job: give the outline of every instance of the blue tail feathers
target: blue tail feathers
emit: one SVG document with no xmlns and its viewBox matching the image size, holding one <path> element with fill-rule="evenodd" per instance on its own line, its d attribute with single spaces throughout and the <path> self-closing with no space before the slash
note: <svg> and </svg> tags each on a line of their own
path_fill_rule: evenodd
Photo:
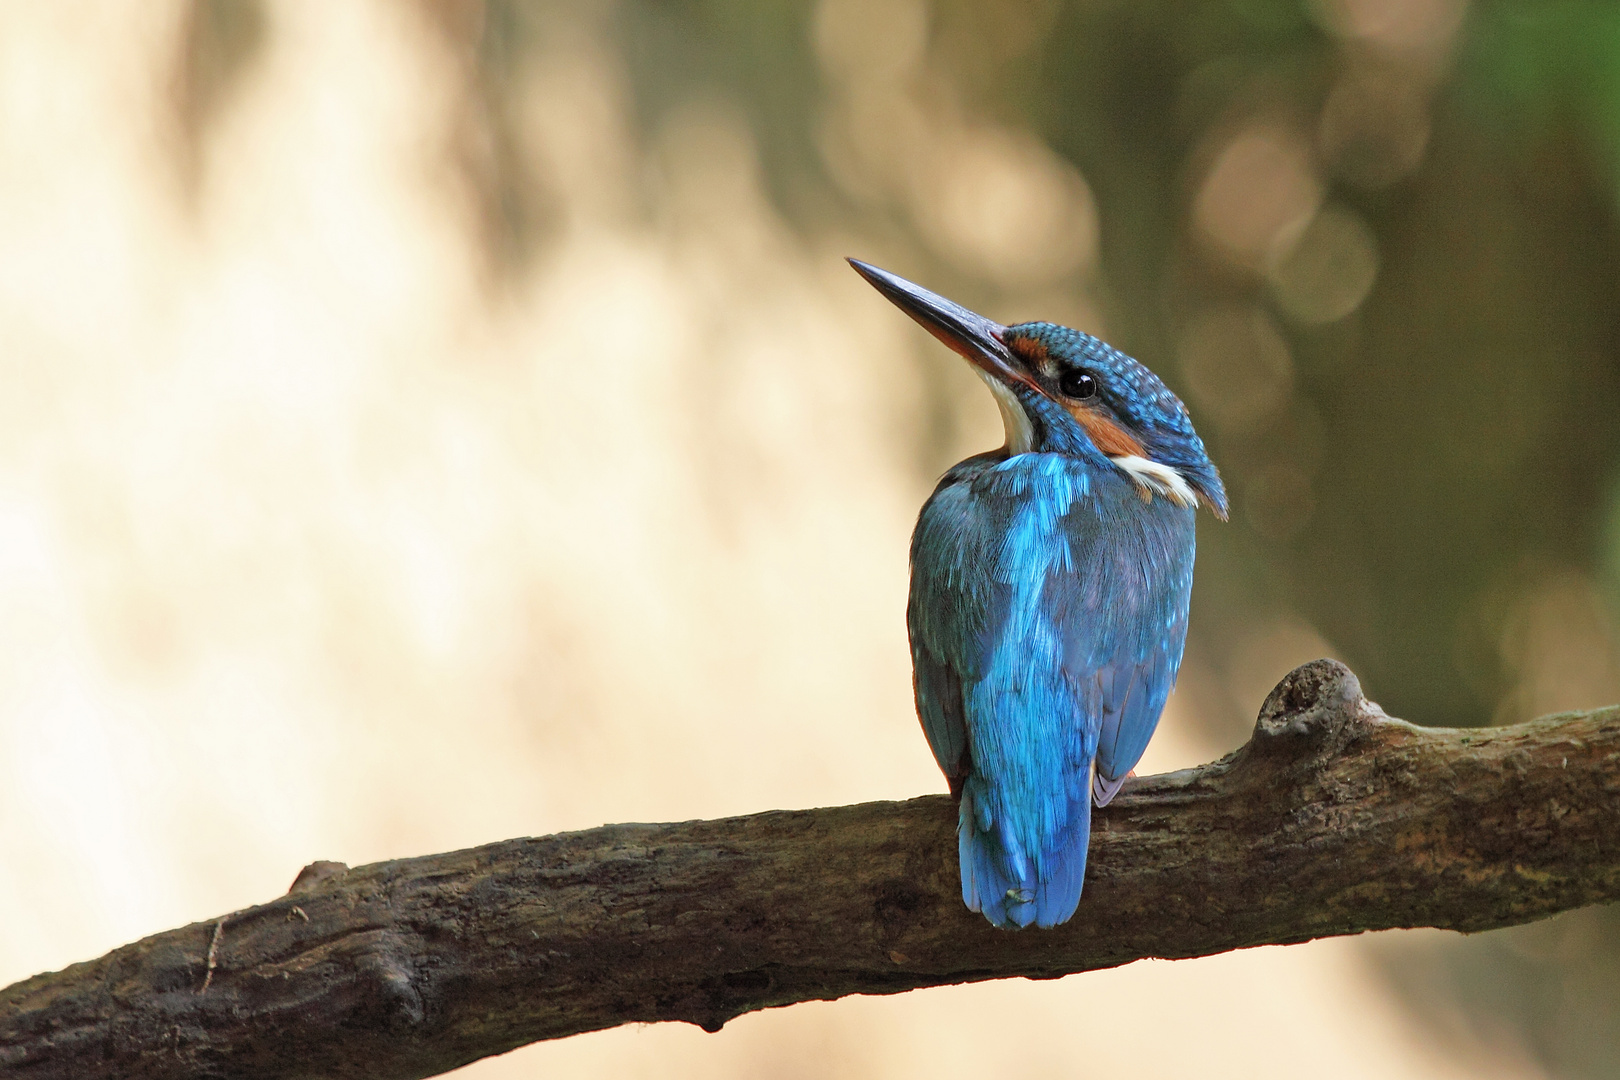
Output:
<svg viewBox="0 0 1620 1080">
<path fill-rule="evenodd" d="M 1076 911 L 1083 887 L 1090 832 L 1091 796 L 1088 785 L 1068 801 L 1068 815 L 1048 851 L 1025 853 L 1004 821 L 994 821 L 971 781 L 962 794 L 959 815 L 959 855 L 964 905 L 981 914 L 1000 928 L 1051 927 L 1067 921 Z"/>
</svg>

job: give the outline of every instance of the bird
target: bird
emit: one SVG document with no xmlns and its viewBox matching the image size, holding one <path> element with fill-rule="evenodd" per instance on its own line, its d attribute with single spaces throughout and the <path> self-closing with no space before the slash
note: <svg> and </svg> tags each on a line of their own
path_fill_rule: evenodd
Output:
<svg viewBox="0 0 1620 1080">
<path fill-rule="evenodd" d="M 1092 335 L 1047 321 L 1001 325 L 898 276 L 851 257 L 848 261 L 879 292 L 969 363 L 993 394 L 1005 431 L 1003 447 L 967 458 L 946 471 L 920 512 L 911 543 L 907 619 L 916 707 L 924 733 L 958 807 L 958 849 L 963 902 L 998 928 L 1054 927 L 1075 915 L 1084 882 L 1093 806 L 1107 806 L 1142 757 L 1177 677 L 1187 634 L 1199 506 L 1227 520 L 1225 487 L 1181 400 L 1147 367 Z"/>
</svg>

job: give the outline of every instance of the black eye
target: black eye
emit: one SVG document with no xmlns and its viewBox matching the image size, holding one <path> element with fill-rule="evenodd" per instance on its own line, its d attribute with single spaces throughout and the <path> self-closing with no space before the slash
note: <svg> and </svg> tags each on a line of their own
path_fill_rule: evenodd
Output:
<svg viewBox="0 0 1620 1080">
<path fill-rule="evenodd" d="M 1068 370 L 1061 375 L 1059 381 L 1059 389 L 1066 396 L 1074 399 L 1083 400 L 1096 396 L 1098 388 L 1096 379 L 1089 373 L 1078 370 Z"/>
</svg>

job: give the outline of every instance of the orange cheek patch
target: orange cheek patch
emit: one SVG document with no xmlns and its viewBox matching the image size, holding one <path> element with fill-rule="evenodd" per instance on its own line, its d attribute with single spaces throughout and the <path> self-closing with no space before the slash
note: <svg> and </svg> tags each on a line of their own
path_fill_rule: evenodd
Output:
<svg viewBox="0 0 1620 1080">
<path fill-rule="evenodd" d="M 1048 359 L 1049 354 L 1044 343 L 1026 338 L 1011 337 L 1006 340 L 1007 348 L 1026 363 L 1031 371 L 1038 370 L 1041 363 Z"/>
<path fill-rule="evenodd" d="M 1146 457 L 1146 451 L 1142 444 L 1123 428 L 1107 417 L 1084 404 L 1064 405 L 1083 428 L 1099 450 L 1108 456 L 1129 456 Z"/>
</svg>

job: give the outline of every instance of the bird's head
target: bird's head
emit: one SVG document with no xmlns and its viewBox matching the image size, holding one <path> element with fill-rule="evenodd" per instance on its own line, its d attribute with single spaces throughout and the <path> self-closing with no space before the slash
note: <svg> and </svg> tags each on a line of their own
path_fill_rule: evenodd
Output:
<svg viewBox="0 0 1620 1080">
<path fill-rule="evenodd" d="M 851 265 L 879 291 L 949 347 L 968 359 L 994 394 L 1005 425 L 1007 453 L 1063 453 L 1105 461 L 1124 473 L 1147 494 L 1157 494 L 1184 505 L 1203 504 L 1224 521 L 1228 506 L 1223 484 L 1181 401 L 1144 365 L 1089 334 L 1051 323 L 1033 322 L 1004 326 L 877 267 L 850 258 Z"/>
</svg>

